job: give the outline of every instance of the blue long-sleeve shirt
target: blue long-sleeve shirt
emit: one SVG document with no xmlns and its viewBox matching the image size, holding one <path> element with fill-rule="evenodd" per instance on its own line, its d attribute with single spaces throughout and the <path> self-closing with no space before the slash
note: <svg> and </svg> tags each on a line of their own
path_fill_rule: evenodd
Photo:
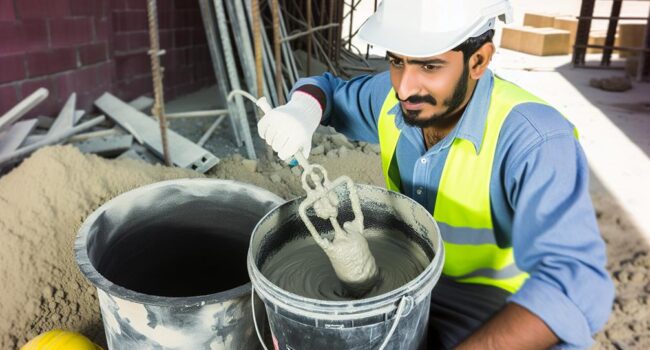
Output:
<svg viewBox="0 0 650 350">
<path fill-rule="evenodd" d="M 519 291 L 509 297 L 509 301 L 521 305 L 542 319 L 561 340 L 560 349 L 581 349 L 592 345 L 592 335 L 604 326 L 610 314 L 614 295 L 613 284 L 605 268 L 606 258 L 604 242 L 600 235 L 588 190 L 589 170 L 583 150 L 574 135 L 573 125 L 552 107 L 537 103 L 526 103 L 515 107 L 506 118 L 498 141 L 490 185 L 490 193 L 494 231 L 500 246 L 513 246 L 515 261 L 518 268 L 531 274 Z M 421 129 L 405 124 L 399 104 L 395 106 L 396 126 L 402 130 L 397 146 L 396 153 L 403 192 L 433 213 L 442 170 L 453 140 L 458 137 L 469 140 L 480 150 L 494 80 L 492 72 L 488 70 L 479 81 L 472 97 L 458 124 L 445 138 L 426 150 Z M 345 81 L 330 74 L 302 79 L 295 85 L 294 90 L 303 85 L 316 85 L 325 93 L 326 101 L 322 124 L 331 126 L 351 139 L 378 143 L 377 124 L 383 102 L 392 86 L 388 72 L 373 75 L 366 75 Z"/>
</svg>

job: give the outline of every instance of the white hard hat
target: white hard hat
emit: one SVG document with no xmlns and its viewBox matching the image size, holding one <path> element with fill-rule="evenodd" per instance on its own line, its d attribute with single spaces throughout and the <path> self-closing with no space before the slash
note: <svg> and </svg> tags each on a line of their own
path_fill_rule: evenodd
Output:
<svg viewBox="0 0 650 350">
<path fill-rule="evenodd" d="M 391 52 L 411 57 L 427 57 L 441 54 L 454 48 L 469 38 L 480 35 L 494 28 L 497 16 L 506 23 L 512 23 L 512 9 L 509 0 L 383 0 L 376 11 L 361 27 L 359 33 L 360 38 L 372 45 L 380 46 Z"/>
</svg>

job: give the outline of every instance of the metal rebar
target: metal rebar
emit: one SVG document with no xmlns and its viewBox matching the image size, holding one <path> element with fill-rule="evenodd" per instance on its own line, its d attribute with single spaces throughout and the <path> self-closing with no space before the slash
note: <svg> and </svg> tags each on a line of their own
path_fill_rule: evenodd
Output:
<svg viewBox="0 0 650 350">
<path fill-rule="evenodd" d="M 312 42 L 313 38 L 311 33 L 312 27 L 312 0 L 307 0 L 307 32 L 309 33 L 307 37 L 307 46 L 306 69 L 306 75 L 309 76 L 311 71 L 311 62 L 312 46 Z"/>
<path fill-rule="evenodd" d="M 281 39 L 280 27 L 279 12 L 279 0 L 271 0 L 271 7 L 273 26 L 273 34 L 274 38 L 273 42 L 275 61 L 275 79 L 276 89 L 278 93 L 278 101 L 279 105 L 285 105 L 285 97 L 282 91 L 282 68 L 281 45 L 280 41 Z"/>
<path fill-rule="evenodd" d="M 260 13 L 259 4 L 259 0 L 251 0 L 252 8 L 252 27 L 254 48 L 257 91 L 257 98 L 261 98 L 264 94 L 264 90 L 263 69 L 263 60 L 261 28 Z"/>
<path fill-rule="evenodd" d="M 231 90 L 230 85 L 226 71 L 224 59 L 222 55 L 223 51 L 221 45 L 214 21 L 214 17 L 215 11 L 213 5 L 211 5 L 211 0 L 199 0 L 199 3 L 209 49 L 211 56 L 215 78 L 221 93 L 216 97 L 221 98 L 222 102 L 226 105 L 229 112 L 229 120 L 235 141 L 235 145 L 239 147 L 243 145 L 237 120 L 238 112 L 235 105 L 226 101 L 224 94 Z"/>
<path fill-rule="evenodd" d="M 165 115 L 162 76 L 162 72 L 160 62 L 160 53 L 157 14 L 156 0 L 148 0 L 147 4 L 148 14 L 148 21 L 150 44 L 149 54 L 151 59 L 151 64 L 153 84 L 154 94 L 154 104 L 152 108 L 152 114 L 158 119 L 160 130 L 164 161 L 167 166 L 173 165 L 170 159 L 167 135 L 167 123 Z"/>
<path fill-rule="evenodd" d="M 234 58 L 224 7 L 223 0 L 214 0 L 215 11 L 217 18 L 217 23 L 227 70 L 232 90 L 241 90 L 236 64 Z M 244 141 L 244 145 L 249 159 L 256 159 L 256 157 L 244 104 L 240 96 L 234 97 L 239 119 L 239 123 Z M 228 100 L 227 104 L 232 104 Z"/>
</svg>

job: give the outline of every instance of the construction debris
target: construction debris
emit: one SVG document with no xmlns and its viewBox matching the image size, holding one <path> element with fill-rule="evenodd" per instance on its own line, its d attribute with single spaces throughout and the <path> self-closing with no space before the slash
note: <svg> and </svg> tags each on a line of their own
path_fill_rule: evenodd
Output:
<svg viewBox="0 0 650 350">
<path fill-rule="evenodd" d="M 37 105 L 45 99 L 49 94 L 48 90 L 44 88 L 40 88 L 23 100 L 3 115 L 0 118 L 0 131 L 7 127 L 20 118 L 26 113 Z"/>
<path fill-rule="evenodd" d="M 628 77 L 622 76 L 613 76 L 613 77 L 598 79 L 599 78 L 594 78 L 590 80 L 590 86 L 606 91 L 615 92 L 623 92 L 631 89 L 632 85 L 631 81 Z"/>
<path fill-rule="evenodd" d="M 129 102 L 128 104 L 134 108 L 142 112 L 149 113 L 151 108 L 152 107 L 154 103 L 154 99 L 151 98 L 146 96 L 141 96 Z"/>
<path fill-rule="evenodd" d="M 0 133 L 0 156 L 8 154 L 18 149 L 30 133 L 35 129 L 37 122 L 34 118 L 30 120 L 22 121 L 12 125 L 10 129 L 6 131 Z"/>
<path fill-rule="evenodd" d="M 31 145 L 19 149 L 9 154 L 4 155 L 0 155 L 0 168 L 4 166 L 14 164 L 20 161 L 41 147 L 52 145 L 60 143 L 69 137 L 75 134 L 89 129 L 99 124 L 105 120 L 105 116 L 101 116 L 92 119 L 79 125 L 55 134 L 46 136 L 44 139 Z"/>
<path fill-rule="evenodd" d="M 76 147 L 83 153 L 93 153 L 108 158 L 117 156 L 129 150 L 133 143 L 133 136 L 129 134 L 127 135 L 116 135 L 97 137 L 72 144 Z"/>
<path fill-rule="evenodd" d="M 141 143 L 159 157 L 163 158 L 163 151 L 160 134 L 157 122 L 143 113 L 138 111 L 109 93 L 104 93 L 100 98 L 95 101 L 95 105 L 104 112 L 119 125 L 125 129 L 130 133 Z M 172 130 L 168 130 L 167 135 L 169 144 L 170 158 L 171 162 L 176 166 L 194 170 L 203 173 L 207 171 L 218 163 L 219 159 L 208 151 L 182 136 Z"/>
</svg>

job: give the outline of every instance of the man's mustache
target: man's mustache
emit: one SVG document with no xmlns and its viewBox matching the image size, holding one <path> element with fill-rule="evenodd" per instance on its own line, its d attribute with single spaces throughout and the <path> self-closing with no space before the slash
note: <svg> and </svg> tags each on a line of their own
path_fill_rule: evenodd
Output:
<svg viewBox="0 0 650 350">
<path fill-rule="evenodd" d="M 419 95 L 415 95 L 411 96 L 406 99 L 401 99 L 397 93 L 395 93 L 396 98 L 400 101 L 403 102 L 414 103 L 412 104 L 421 103 L 427 103 L 436 106 L 437 102 L 435 98 L 430 95 L 425 95 L 421 96 Z"/>
</svg>

